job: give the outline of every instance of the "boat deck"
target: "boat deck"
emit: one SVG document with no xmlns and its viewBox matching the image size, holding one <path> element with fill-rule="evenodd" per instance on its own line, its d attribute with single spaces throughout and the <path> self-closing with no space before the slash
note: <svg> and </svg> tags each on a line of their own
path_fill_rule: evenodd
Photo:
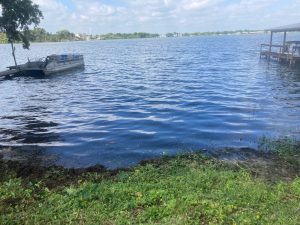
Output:
<svg viewBox="0 0 300 225">
<path fill-rule="evenodd" d="M 7 70 L 0 72 L 0 77 L 5 77 L 9 76 L 14 75 L 20 71 L 17 69 L 10 69 L 8 70 Z"/>
<path fill-rule="evenodd" d="M 46 60 L 28 61 L 27 63 L 18 65 L 19 66 L 13 66 L 7 67 L 8 69 L 4 71 L 0 72 L 0 77 L 4 77 L 18 75 L 23 75 L 28 76 L 26 75 L 32 76 L 47 75 L 69 71 L 80 68 L 84 68 L 84 60 L 83 55 L 77 54 L 65 54 L 63 55 L 53 55 L 47 56 Z"/>
</svg>

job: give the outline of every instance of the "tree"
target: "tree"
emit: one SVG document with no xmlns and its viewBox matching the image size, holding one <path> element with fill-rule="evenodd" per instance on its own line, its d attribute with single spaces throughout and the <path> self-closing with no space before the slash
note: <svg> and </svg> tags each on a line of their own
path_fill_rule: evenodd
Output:
<svg viewBox="0 0 300 225">
<path fill-rule="evenodd" d="M 45 29 L 41 28 L 34 28 L 34 29 L 30 31 L 30 41 L 41 42 L 42 42 L 47 40 L 49 35 L 46 31 Z"/>
<path fill-rule="evenodd" d="M 16 67 L 17 65 L 15 54 L 15 48 L 13 44 L 15 42 L 23 42 L 23 48 L 28 49 L 30 45 L 29 40 L 30 31 L 29 33 L 29 27 L 32 26 L 36 27 L 40 23 L 40 19 L 43 18 L 43 14 L 39 9 L 39 5 L 35 4 L 30 0 L 0 0 L 0 4 L 2 11 L 2 16 L 0 12 L 0 31 L 5 32 L 9 42 L 10 42 L 12 49 L 12 53 Z"/>
<path fill-rule="evenodd" d="M 73 40 L 75 38 L 75 34 L 74 34 L 69 31 L 65 29 L 64 30 L 58 31 L 56 33 L 58 40 Z"/>
</svg>

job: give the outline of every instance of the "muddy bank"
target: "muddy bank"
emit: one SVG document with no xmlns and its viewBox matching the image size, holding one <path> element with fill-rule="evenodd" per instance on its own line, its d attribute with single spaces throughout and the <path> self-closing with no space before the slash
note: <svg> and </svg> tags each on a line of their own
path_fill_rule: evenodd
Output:
<svg viewBox="0 0 300 225">
<path fill-rule="evenodd" d="M 300 149 L 298 145 L 297 152 L 288 153 L 287 155 L 282 155 L 277 152 L 264 152 L 248 148 L 234 149 L 230 148 L 222 150 L 215 154 L 212 154 L 211 156 L 227 164 L 232 165 L 250 170 L 253 175 L 254 176 L 271 182 L 275 182 L 279 180 L 287 181 L 291 181 L 300 176 Z"/>
<path fill-rule="evenodd" d="M 101 165 L 96 165 L 91 167 L 78 169 L 70 168 L 65 168 L 58 166 L 41 164 L 34 161 L 16 160 L 7 159 L 2 157 L 0 160 L 0 181 L 2 182 L 12 177 L 19 177 L 27 181 L 42 182 L 49 188 L 57 188 L 73 184 L 77 184 L 86 181 L 100 181 L 104 179 L 115 179 L 120 173 L 133 170 L 140 166 L 148 164 L 158 167 L 163 166 L 175 158 L 180 159 L 190 159 L 199 154 L 205 155 L 203 163 L 210 161 L 221 167 L 229 167 L 234 170 L 246 169 L 250 171 L 253 176 L 257 177 L 270 182 L 275 182 L 279 180 L 290 181 L 300 176 L 300 164 L 299 155 L 294 155 L 292 160 L 284 158 L 277 154 L 268 152 L 263 152 L 248 148 L 225 148 L 214 152 L 200 151 L 196 153 L 187 153 L 174 156 L 163 156 L 148 160 L 144 160 L 134 167 L 110 170 Z"/>
</svg>

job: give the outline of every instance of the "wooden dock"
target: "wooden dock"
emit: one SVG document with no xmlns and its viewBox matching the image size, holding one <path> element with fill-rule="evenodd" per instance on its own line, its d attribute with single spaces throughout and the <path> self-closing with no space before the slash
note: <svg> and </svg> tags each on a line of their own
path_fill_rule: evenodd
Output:
<svg viewBox="0 0 300 225">
<path fill-rule="evenodd" d="M 270 49 L 270 45 L 268 44 L 261 44 L 260 54 L 260 58 L 262 58 L 263 57 L 268 59 L 268 60 L 272 59 L 276 60 L 280 62 L 286 62 L 290 64 L 291 65 L 299 64 L 300 62 L 300 56 L 299 54 L 295 54 L 295 51 L 291 50 L 291 51 L 286 50 L 286 51 L 283 50 L 285 46 L 283 45 L 272 45 L 271 48 L 271 52 Z"/>
<path fill-rule="evenodd" d="M 260 53 L 260 58 L 264 57 L 268 59 L 268 60 L 273 59 L 274 59 L 281 62 L 287 62 L 291 65 L 300 64 L 300 41 L 286 41 L 287 39 L 287 33 L 290 32 L 299 32 L 300 30 L 300 23 L 296 24 L 290 25 L 265 30 L 271 33 L 270 38 L 270 43 L 268 44 L 261 44 Z M 273 43 L 273 35 L 276 33 L 283 33 L 283 38 L 282 45 L 274 44 Z"/>
</svg>

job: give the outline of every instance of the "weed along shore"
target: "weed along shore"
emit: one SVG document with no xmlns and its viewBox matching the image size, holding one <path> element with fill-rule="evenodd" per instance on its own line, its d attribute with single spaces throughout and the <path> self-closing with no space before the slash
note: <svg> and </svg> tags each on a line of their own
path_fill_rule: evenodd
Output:
<svg viewBox="0 0 300 225">
<path fill-rule="evenodd" d="M 66 169 L 58 167 L 41 168 L 10 161 L 1 161 L 0 206 L 0 224 L 7 224 L 299 224 L 300 218 L 300 166 L 299 145 L 284 140 L 273 142 L 265 142 L 261 147 L 276 150 L 271 153 L 260 152 L 250 155 L 250 149 L 241 150 L 249 157 L 242 159 L 228 160 L 225 156 L 229 149 L 223 149 L 221 156 L 223 160 L 205 156 L 200 153 L 189 153 L 173 156 L 166 156 L 143 162 L 136 166 L 126 169 L 108 170 L 101 166 L 97 166 L 84 169 Z"/>
</svg>

